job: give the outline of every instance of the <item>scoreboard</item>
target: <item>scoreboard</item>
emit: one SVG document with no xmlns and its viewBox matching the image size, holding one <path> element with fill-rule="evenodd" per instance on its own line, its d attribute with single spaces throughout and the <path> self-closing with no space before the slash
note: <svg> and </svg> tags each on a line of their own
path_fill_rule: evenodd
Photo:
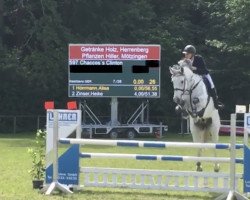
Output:
<svg viewBox="0 0 250 200">
<path fill-rule="evenodd" d="M 68 90 L 68 97 L 123 97 L 146 98 L 160 98 L 160 45 L 136 45 L 114 44 L 69 44 L 68 71 L 69 71 Z"/>
</svg>

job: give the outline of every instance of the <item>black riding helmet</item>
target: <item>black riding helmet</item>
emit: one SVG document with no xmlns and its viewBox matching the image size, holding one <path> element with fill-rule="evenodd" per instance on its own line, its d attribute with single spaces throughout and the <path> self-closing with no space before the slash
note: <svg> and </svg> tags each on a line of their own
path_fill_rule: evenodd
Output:
<svg viewBox="0 0 250 200">
<path fill-rule="evenodd" d="M 187 45 L 184 49 L 182 53 L 186 54 L 187 53 L 195 54 L 196 52 L 196 48 L 192 45 Z"/>
</svg>

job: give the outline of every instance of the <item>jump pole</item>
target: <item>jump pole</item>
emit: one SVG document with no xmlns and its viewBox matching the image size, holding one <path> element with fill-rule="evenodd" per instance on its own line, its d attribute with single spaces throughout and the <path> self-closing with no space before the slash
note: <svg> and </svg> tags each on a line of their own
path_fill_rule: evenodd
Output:
<svg viewBox="0 0 250 200">
<path fill-rule="evenodd" d="M 68 187 L 58 182 L 58 133 L 59 129 L 58 122 L 58 112 L 57 110 L 53 110 L 53 118 L 54 116 L 53 123 L 53 180 L 51 184 L 44 190 L 46 190 L 45 195 L 49 195 L 56 189 L 66 193 L 72 193 L 74 192 L 70 191 Z"/>
</svg>

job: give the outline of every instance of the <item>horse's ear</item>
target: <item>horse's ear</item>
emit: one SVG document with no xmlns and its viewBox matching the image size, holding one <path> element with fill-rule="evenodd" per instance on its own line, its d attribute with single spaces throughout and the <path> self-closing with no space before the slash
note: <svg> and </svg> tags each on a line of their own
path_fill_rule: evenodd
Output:
<svg viewBox="0 0 250 200">
<path fill-rule="evenodd" d="M 172 75 L 174 74 L 174 71 L 172 67 L 169 67 L 169 70 Z"/>
<path fill-rule="evenodd" d="M 172 75 L 176 75 L 182 73 L 181 69 L 183 69 L 178 65 L 174 65 L 173 67 L 169 67 L 170 72 Z"/>
</svg>

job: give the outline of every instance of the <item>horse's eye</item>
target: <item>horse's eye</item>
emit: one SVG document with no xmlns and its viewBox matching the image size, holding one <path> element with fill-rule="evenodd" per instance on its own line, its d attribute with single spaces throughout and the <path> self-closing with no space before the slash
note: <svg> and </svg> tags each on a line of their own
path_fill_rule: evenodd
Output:
<svg viewBox="0 0 250 200">
<path fill-rule="evenodd" d="M 182 84 L 185 82 L 182 80 L 181 83 Z"/>
</svg>

